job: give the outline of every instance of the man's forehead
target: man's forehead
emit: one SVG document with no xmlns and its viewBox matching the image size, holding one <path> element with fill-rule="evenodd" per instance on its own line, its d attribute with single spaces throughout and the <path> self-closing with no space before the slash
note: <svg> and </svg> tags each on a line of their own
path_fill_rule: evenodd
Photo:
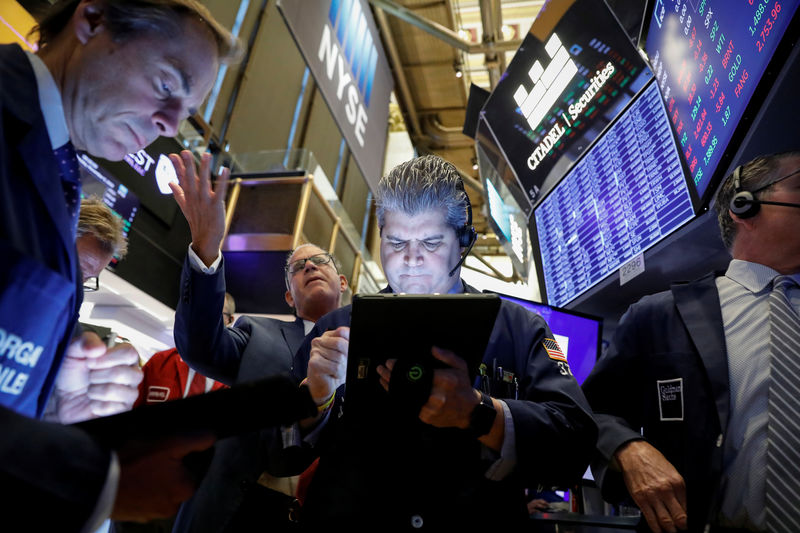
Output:
<svg viewBox="0 0 800 533">
<path fill-rule="evenodd" d="M 327 253 L 325 251 L 315 246 L 307 245 L 308 246 L 303 246 L 295 250 L 290 258 L 290 261 L 298 260 L 302 258 L 306 258 L 323 253 Z"/>
<path fill-rule="evenodd" d="M 141 49 L 142 53 L 150 55 L 152 59 L 163 62 L 164 66 L 172 70 L 179 75 L 182 91 L 189 96 L 197 96 L 198 92 L 204 93 L 209 82 L 213 83 L 219 62 L 217 46 L 213 35 L 207 27 L 200 21 L 184 18 L 182 29 L 175 38 L 165 39 L 156 32 L 148 32 L 132 39 L 124 44 L 130 44 Z M 206 94 L 200 94 L 202 100 Z M 149 49 L 149 54 L 144 50 Z"/>
<path fill-rule="evenodd" d="M 449 227 L 446 220 L 446 213 L 443 207 L 442 209 L 431 209 L 412 214 L 399 211 L 386 211 L 384 218 L 384 235 L 389 234 L 396 236 L 403 234 L 413 234 L 417 235 L 421 233 L 433 234 L 437 234 L 441 233 L 443 228 Z"/>
</svg>

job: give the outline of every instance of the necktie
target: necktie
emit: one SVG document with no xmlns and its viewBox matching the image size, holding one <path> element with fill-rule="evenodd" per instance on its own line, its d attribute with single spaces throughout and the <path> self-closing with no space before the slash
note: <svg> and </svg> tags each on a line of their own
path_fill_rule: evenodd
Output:
<svg viewBox="0 0 800 533">
<path fill-rule="evenodd" d="M 800 318 L 791 305 L 788 296 L 788 289 L 796 284 L 789 276 L 777 276 L 773 282 L 773 289 L 769 296 L 770 310 L 770 379 L 768 409 L 768 429 L 766 495 L 766 511 L 767 529 L 771 532 L 800 532 Z"/>
<path fill-rule="evenodd" d="M 80 207 L 80 198 L 81 190 L 80 179 L 77 156 L 72 144 L 70 141 L 53 151 L 57 160 L 60 170 L 62 180 L 61 182 L 68 214 L 70 218 L 71 224 L 72 234 L 75 235 Z"/>
</svg>

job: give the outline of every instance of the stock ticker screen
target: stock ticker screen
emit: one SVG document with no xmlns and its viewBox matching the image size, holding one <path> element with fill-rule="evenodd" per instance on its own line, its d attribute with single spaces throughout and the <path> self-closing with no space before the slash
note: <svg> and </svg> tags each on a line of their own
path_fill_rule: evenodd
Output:
<svg viewBox="0 0 800 533">
<path fill-rule="evenodd" d="M 687 184 L 679 153 L 657 84 L 651 82 L 541 202 L 534 210 L 535 234 L 540 256 L 540 284 L 550 305 L 562 307 L 598 283 L 630 259 L 654 245 L 694 216 L 693 200 Z"/>
<path fill-rule="evenodd" d="M 726 151 L 737 126 L 745 115 L 746 109 L 796 10 L 800 0 L 657 0 L 649 24 L 645 48 L 665 100 L 669 115 L 691 175 L 691 181 L 703 203 L 713 194 L 716 183 L 715 174 Z"/>
</svg>

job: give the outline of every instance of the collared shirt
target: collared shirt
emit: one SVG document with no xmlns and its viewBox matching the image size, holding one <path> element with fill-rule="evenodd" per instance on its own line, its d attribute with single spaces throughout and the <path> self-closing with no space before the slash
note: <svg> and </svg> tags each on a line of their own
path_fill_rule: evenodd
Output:
<svg viewBox="0 0 800 533">
<path fill-rule="evenodd" d="M 716 279 L 721 307 L 728 359 L 730 390 L 730 416 L 723 456 L 722 500 L 719 519 L 720 525 L 765 530 L 765 477 L 766 467 L 769 373 L 769 295 L 772 289 L 772 280 L 780 273 L 764 265 L 733 259 L 726 273 Z M 794 309 L 800 309 L 800 290 L 794 289 L 789 295 Z M 800 279 L 800 274 L 794 274 L 794 279 Z"/>
<path fill-rule="evenodd" d="M 32 66 L 36 79 L 39 96 L 40 108 L 44 118 L 47 131 L 51 142 L 51 146 L 54 150 L 69 142 L 69 135 L 62 103 L 61 94 L 51 74 L 41 58 L 31 52 L 25 52 Z"/>
</svg>

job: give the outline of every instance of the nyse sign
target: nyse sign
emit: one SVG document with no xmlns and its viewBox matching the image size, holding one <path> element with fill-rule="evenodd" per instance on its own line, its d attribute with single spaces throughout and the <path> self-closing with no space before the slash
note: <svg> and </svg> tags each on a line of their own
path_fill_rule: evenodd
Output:
<svg viewBox="0 0 800 533">
<path fill-rule="evenodd" d="M 318 55 L 319 60 L 324 62 L 325 70 L 329 80 L 336 80 L 336 95 L 339 101 L 344 103 L 346 117 L 354 132 L 360 146 L 364 147 L 364 134 L 368 120 L 367 114 L 358 90 L 345 62 L 344 57 L 333 37 L 330 27 L 326 23 L 324 27 Z"/>
<path fill-rule="evenodd" d="M 372 15 L 365 0 L 279 0 L 278 6 L 334 118 L 370 188 L 374 190 L 381 175 L 388 128 L 388 105 L 393 82 Z"/>
</svg>

